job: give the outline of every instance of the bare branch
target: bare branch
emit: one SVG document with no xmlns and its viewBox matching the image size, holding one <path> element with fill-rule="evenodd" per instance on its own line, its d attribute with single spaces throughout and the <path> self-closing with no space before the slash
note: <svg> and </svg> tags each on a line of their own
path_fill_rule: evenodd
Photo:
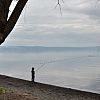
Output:
<svg viewBox="0 0 100 100">
<path fill-rule="evenodd" d="M 62 11 L 61 7 L 60 0 L 59 0 L 58 0 L 57 4 L 55 8 L 58 6 L 60 10 L 60 14 L 62 15 Z M 61 0 L 63 3 L 64 3 L 64 0 Z"/>
<path fill-rule="evenodd" d="M 64 3 L 64 0 L 61 1 Z"/>
</svg>

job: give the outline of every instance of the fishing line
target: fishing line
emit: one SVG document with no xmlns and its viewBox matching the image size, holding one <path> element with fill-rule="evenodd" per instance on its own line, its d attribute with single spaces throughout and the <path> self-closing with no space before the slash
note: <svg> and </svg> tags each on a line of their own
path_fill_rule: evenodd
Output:
<svg viewBox="0 0 100 100">
<path fill-rule="evenodd" d="M 44 68 L 45 63 L 43 63 L 40 67 L 35 70 L 36 72 L 42 68 L 43 66 Z"/>
<path fill-rule="evenodd" d="M 92 57 L 90 56 L 81 56 L 77 57 L 67 58 L 61 59 L 53 60 L 42 63 L 38 63 L 37 65 L 39 66 L 40 64 L 40 67 L 35 70 L 36 72 L 40 70 L 41 68 L 45 67 L 45 65 L 53 63 L 60 62 L 65 60 L 69 60 L 82 58 L 87 57 Z M 73 62 L 72 60 L 71 62 Z"/>
<path fill-rule="evenodd" d="M 48 61 L 43 63 L 40 63 L 38 65 L 40 64 L 40 67 L 36 69 L 36 72 L 40 70 L 41 68 L 46 67 L 47 63 L 48 64 L 59 62 L 66 60 L 67 60 L 71 59 L 70 60 L 74 59 L 78 59 L 88 57 L 96 57 L 94 56 L 90 55 L 92 56 L 88 55 L 86 56 L 81 56 L 69 58 L 60 59 Z M 59 82 L 59 86 L 61 84 L 63 84 L 67 82 L 64 80 L 58 80 L 53 84 L 58 84 Z M 87 67 L 90 67 L 92 65 L 87 65 Z M 72 60 L 71 62 L 73 62 Z M 82 66 L 84 66 L 83 64 Z M 78 63 L 79 63 L 79 62 L 78 61 Z"/>
</svg>

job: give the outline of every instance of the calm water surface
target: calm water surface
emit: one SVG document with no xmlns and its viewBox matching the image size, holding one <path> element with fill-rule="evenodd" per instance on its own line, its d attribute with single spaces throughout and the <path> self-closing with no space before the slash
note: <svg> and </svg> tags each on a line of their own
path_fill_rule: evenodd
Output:
<svg viewBox="0 0 100 100">
<path fill-rule="evenodd" d="M 56 85 L 64 87 L 69 87 L 77 89 L 85 90 L 95 92 L 100 93 L 100 49 L 96 48 L 97 49 L 92 48 L 83 50 L 79 49 L 75 50 L 70 49 L 66 50 L 57 50 L 59 49 L 52 50 L 46 49 L 41 50 L 41 47 L 37 49 L 37 47 L 34 52 L 34 50 L 30 48 L 29 49 L 26 49 L 26 47 L 17 47 L 17 50 L 16 47 L 5 47 L 1 50 L 2 47 L 0 47 L 0 73 L 3 74 L 20 78 L 28 80 L 31 80 L 31 67 L 35 67 L 36 75 L 36 79 L 34 80 L 39 82 Z M 30 53 L 30 49 L 31 49 L 31 51 Z"/>
</svg>

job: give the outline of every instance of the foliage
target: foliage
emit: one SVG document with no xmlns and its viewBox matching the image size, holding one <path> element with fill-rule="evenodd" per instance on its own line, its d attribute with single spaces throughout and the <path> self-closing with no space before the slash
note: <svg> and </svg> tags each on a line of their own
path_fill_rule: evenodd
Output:
<svg viewBox="0 0 100 100">
<path fill-rule="evenodd" d="M 4 87 L 0 87 L 0 94 L 5 94 L 6 93 L 6 89 Z"/>
</svg>

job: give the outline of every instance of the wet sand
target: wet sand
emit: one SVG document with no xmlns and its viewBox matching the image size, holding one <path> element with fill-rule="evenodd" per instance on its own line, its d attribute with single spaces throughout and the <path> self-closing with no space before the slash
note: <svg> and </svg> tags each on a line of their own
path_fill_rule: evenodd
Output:
<svg viewBox="0 0 100 100">
<path fill-rule="evenodd" d="M 34 83 L 30 81 L 20 79 L 6 76 L 4 75 L 0 75 L 0 87 L 4 87 L 12 91 L 16 91 L 16 93 L 25 95 L 29 98 L 27 99 L 26 100 L 100 100 L 100 94 L 93 93 L 84 91 L 77 90 L 69 88 L 66 88 L 55 86 L 42 83 L 34 82 Z M 21 100 L 25 100 L 26 99 L 19 99 Z M 36 99 L 31 99 L 34 97 Z"/>
</svg>

